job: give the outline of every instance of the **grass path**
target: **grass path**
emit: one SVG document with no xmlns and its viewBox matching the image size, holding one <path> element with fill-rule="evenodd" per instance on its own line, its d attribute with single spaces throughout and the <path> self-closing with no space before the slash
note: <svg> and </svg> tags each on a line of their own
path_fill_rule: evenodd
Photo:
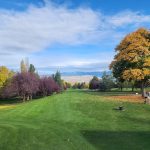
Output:
<svg viewBox="0 0 150 150">
<path fill-rule="evenodd" d="M 115 149 L 122 150 L 150 150 L 150 106 L 142 104 L 129 103 L 125 102 L 124 103 L 126 110 L 122 112 L 117 111 L 112 108 L 119 106 L 119 103 L 114 101 L 110 101 L 104 98 L 101 94 L 94 92 L 90 92 L 75 90 L 71 91 L 68 91 L 62 94 L 56 95 L 31 101 L 31 102 L 17 104 L 9 107 L 0 106 L 0 150 L 111 150 Z"/>
</svg>

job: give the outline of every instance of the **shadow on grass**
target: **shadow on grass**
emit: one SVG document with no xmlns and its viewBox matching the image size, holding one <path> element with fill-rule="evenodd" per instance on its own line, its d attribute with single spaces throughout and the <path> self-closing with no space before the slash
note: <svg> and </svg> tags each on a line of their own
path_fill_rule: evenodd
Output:
<svg viewBox="0 0 150 150">
<path fill-rule="evenodd" d="M 124 131 L 90 131 L 84 130 L 86 131 L 81 131 L 82 134 L 84 138 L 98 150 L 102 149 L 103 150 L 149 150 L 150 148 L 150 131 L 147 132 L 143 131 L 136 132 Z"/>
<path fill-rule="evenodd" d="M 13 97 L 15 98 L 6 98 L 4 99 L 0 98 L 0 105 L 11 104 L 21 103 L 24 101 L 22 99 L 18 97 Z M 47 96 L 33 96 L 33 99 L 31 100 L 26 100 L 26 102 L 28 102 L 41 99 L 42 98 L 49 97 Z M 49 96 L 51 96 L 50 94 Z"/>
<path fill-rule="evenodd" d="M 20 98 L 15 98 L 17 97 L 13 98 L 5 99 L 0 99 L 0 105 L 11 104 L 21 103 L 24 101 Z M 33 101 L 33 100 L 37 100 L 44 97 L 41 96 L 38 96 L 34 97 L 32 98 L 34 99 L 26 101 L 27 102 Z"/>
<path fill-rule="evenodd" d="M 4 99 L 0 98 L 0 105 L 9 104 L 14 104 L 22 102 L 23 101 L 18 98 L 14 98 Z"/>
</svg>

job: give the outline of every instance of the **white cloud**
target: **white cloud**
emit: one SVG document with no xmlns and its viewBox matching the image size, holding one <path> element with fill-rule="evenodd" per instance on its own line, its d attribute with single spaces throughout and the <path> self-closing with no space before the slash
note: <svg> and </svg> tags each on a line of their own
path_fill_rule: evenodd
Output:
<svg viewBox="0 0 150 150">
<path fill-rule="evenodd" d="M 23 12 L 5 11 L 0 11 L 0 22 L 2 23 L 0 26 L 0 49 L 4 51 L 15 52 L 33 52 L 45 49 L 47 47 L 55 43 L 70 44 L 84 43 L 86 41 L 91 41 L 96 37 L 93 35 L 96 31 L 100 23 L 99 21 L 98 14 L 89 9 L 83 10 L 85 9 L 70 10 L 63 8 L 56 8 L 49 5 L 41 8 L 34 7 L 30 7 L 27 11 Z"/>
<path fill-rule="evenodd" d="M 121 12 L 113 15 L 105 15 L 99 12 L 93 10 L 89 8 L 83 8 L 69 9 L 63 6 L 54 6 L 49 3 L 44 6 L 40 7 L 34 6 L 30 6 L 27 10 L 23 11 L 4 10 L 0 9 L 0 59 L 2 64 L 11 66 L 17 64 L 22 57 L 25 57 L 32 53 L 36 52 L 41 51 L 57 43 L 66 45 L 87 44 L 91 43 L 96 44 L 106 40 L 105 42 L 110 43 L 123 37 L 128 31 L 128 25 L 136 27 L 143 25 L 146 23 L 150 23 L 150 15 L 145 15 L 138 12 L 126 11 Z M 73 61 L 67 60 L 66 64 L 73 64 L 77 63 L 82 65 L 83 62 L 77 59 Z M 124 28 L 123 32 L 117 29 L 122 27 Z M 53 59 L 54 62 L 50 63 L 57 63 L 57 59 Z M 43 65 L 45 60 L 49 58 L 43 58 Z M 64 58 L 64 63 L 66 61 Z"/>
<path fill-rule="evenodd" d="M 112 16 L 109 16 L 108 19 L 107 18 L 109 24 L 114 27 L 119 27 L 127 25 L 140 25 L 147 22 L 147 23 L 149 22 L 150 24 L 150 15 L 144 15 L 139 12 L 126 11 L 122 11 L 124 12 L 121 12 Z"/>
<path fill-rule="evenodd" d="M 39 74 L 43 75 L 44 74 L 50 74 L 55 73 L 58 69 L 61 72 L 100 72 L 105 70 L 108 71 L 109 62 L 95 62 L 97 63 L 90 62 L 92 63 L 88 63 L 84 64 L 86 63 L 83 64 L 83 63 L 79 65 L 75 65 L 59 66 L 55 66 L 43 67 L 39 67 L 38 70 Z"/>
</svg>

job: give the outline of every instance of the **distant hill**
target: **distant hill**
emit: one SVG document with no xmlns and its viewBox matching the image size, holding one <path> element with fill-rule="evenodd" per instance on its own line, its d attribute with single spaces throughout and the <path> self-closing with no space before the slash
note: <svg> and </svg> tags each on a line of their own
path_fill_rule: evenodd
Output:
<svg viewBox="0 0 150 150">
<path fill-rule="evenodd" d="M 99 71 L 95 72 L 62 72 L 61 75 L 64 76 L 93 76 L 102 77 L 104 71 L 98 72 Z M 111 71 L 106 71 L 107 74 L 111 74 Z"/>
<path fill-rule="evenodd" d="M 93 77 L 94 76 L 86 75 L 79 76 L 75 75 L 77 76 L 62 76 L 62 79 L 72 84 L 80 82 L 81 83 L 82 82 L 89 83 L 89 82 Z"/>
</svg>

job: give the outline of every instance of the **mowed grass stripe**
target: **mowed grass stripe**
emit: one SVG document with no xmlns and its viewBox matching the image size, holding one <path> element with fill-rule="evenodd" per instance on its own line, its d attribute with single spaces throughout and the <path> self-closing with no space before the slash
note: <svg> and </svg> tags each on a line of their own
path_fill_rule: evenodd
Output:
<svg viewBox="0 0 150 150">
<path fill-rule="evenodd" d="M 102 94 L 97 92 L 93 92 L 81 90 L 70 90 L 60 94 L 54 95 L 47 97 L 31 101 L 24 103 L 17 104 L 13 107 L 8 109 L 0 109 L 0 149 L 9 150 L 102 150 L 124 149 L 139 150 L 143 149 L 146 150 L 150 150 L 150 106 L 148 105 L 124 102 L 125 111 L 122 112 L 114 110 L 114 108 L 119 106 L 121 102 L 115 101 L 110 101 L 104 97 L 107 93 Z"/>
</svg>

